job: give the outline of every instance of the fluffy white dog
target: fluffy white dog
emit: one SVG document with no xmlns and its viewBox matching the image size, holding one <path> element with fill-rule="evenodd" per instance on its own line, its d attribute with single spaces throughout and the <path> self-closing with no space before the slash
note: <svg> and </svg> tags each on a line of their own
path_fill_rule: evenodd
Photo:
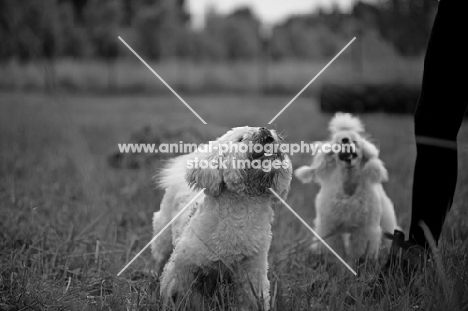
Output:
<svg viewBox="0 0 468 311">
<path fill-rule="evenodd" d="M 304 183 L 317 182 L 321 187 L 315 201 L 316 211 L 315 227 L 318 234 L 327 241 L 330 246 L 342 256 L 349 259 L 356 259 L 362 255 L 377 256 L 384 231 L 393 233 L 397 226 L 397 222 L 392 202 L 385 193 L 382 183 L 388 180 L 387 171 L 379 157 L 379 151 L 373 144 L 364 137 L 364 128 L 359 119 L 350 114 L 337 113 L 328 126 L 331 133 L 331 141 L 323 142 L 317 144 L 339 144 L 342 148 L 340 152 L 322 152 L 315 155 L 311 165 L 301 167 L 295 171 L 295 176 Z M 385 239 L 385 243 L 390 243 L 390 240 Z M 315 248 L 319 243 L 313 243 Z"/>
<path fill-rule="evenodd" d="M 154 213 L 153 227 L 155 235 L 204 187 L 204 192 L 185 213 L 178 218 L 169 229 L 152 244 L 152 253 L 156 263 L 155 269 L 158 273 L 164 265 L 161 277 L 161 293 L 167 300 L 178 294 L 183 297 L 191 290 L 190 296 L 194 299 L 200 299 L 201 295 L 200 285 L 205 288 L 209 285 L 201 284 L 214 275 L 232 280 L 235 285 L 238 306 L 243 310 L 257 307 L 257 297 L 262 298 L 265 310 L 269 310 L 269 281 L 267 277 L 268 262 L 267 257 L 272 236 L 271 225 L 273 218 L 272 202 L 274 197 L 269 188 L 283 197 L 287 196 L 292 175 L 292 166 L 288 157 L 279 150 L 273 153 L 262 151 L 258 152 L 234 147 L 242 145 L 255 144 L 275 146 L 280 145 L 282 140 L 275 131 L 263 128 L 246 126 L 235 128 L 213 142 L 215 147 L 232 143 L 233 149 L 219 154 L 219 149 L 208 152 L 199 151 L 172 159 L 159 175 L 159 185 L 166 190 L 159 212 Z M 219 163 L 224 162 L 225 167 L 208 168 L 196 167 L 196 161 L 201 162 Z M 276 164 L 281 163 L 280 167 L 268 169 L 254 168 L 254 163 L 270 163 L 276 160 Z M 244 169 L 234 160 L 243 160 L 248 162 Z"/>
</svg>

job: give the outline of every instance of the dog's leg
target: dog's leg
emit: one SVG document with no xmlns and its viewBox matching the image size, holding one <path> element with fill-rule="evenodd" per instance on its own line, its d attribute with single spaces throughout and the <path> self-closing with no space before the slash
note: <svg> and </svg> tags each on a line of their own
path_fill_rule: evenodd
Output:
<svg viewBox="0 0 468 311">
<path fill-rule="evenodd" d="M 325 240 L 326 243 L 336 252 L 342 257 L 345 257 L 346 253 L 344 242 L 345 242 L 343 237 L 341 233 L 336 230 L 338 226 L 330 224 L 324 219 L 318 215 L 314 221 L 315 225 L 315 230 L 318 235 Z M 317 239 L 314 239 L 311 249 L 314 253 L 319 254 L 325 254 L 330 253 L 323 243 Z"/>
<path fill-rule="evenodd" d="M 382 187 L 381 191 L 381 195 L 380 199 L 381 205 L 381 216 L 380 225 L 383 233 L 387 232 L 393 234 L 394 230 L 399 228 L 398 226 L 393 204 L 386 194 Z M 389 239 L 383 239 L 383 243 L 386 248 L 390 250 L 391 242 L 393 242 Z"/>
<path fill-rule="evenodd" d="M 349 233 L 343 233 L 341 236 L 343 240 L 344 250 L 346 257 L 350 256 L 351 251 L 351 247 L 350 240 L 351 234 Z"/>
<path fill-rule="evenodd" d="M 200 233 L 197 236 L 189 231 L 185 231 L 177 244 L 168 262 L 164 268 L 160 281 L 160 288 L 161 294 L 166 301 L 170 299 L 175 295 L 179 297 L 186 297 L 190 298 L 189 291 L 191 290 L 197 275 L 212 264 L 213 254 L 208 250 L 206 245 L 200 242 L 200 237 L 204 241 L 209 241 L 208 237 L 202 237 Z M 187 227 L 186 230 L 192 230 L 192 227 Z"/>
<path fill-rule="evenodd" d="M 321 243 L 316 237 L 314 237 L 311 245 L 310 248 L 313 254 L 322 254 Z M 317 230 L 322 230 L 321 228 L 320 219 L 317 215 L 313 222 L 314 222 L 314 228 L 317 233 L 319 231 Z M 321 229 L 318 229 L 319 228 Z"/>
<path fill-rule="evenodd" d="M 235 270 L 237 270 L 235 281 L 238 288 L 237 293 L 237 302 L 239 310 L 264 310 L 266 311 L 270 309 L 270 283 L 267 276 L 268 265 L 267 258 L 267 251 L 264 251 L 253 258 L 242 262 Z"/>
<path fill-rule="evenodd" d="M 163 270 L 160 280 L 160 293 L 164 300 L 164 305 L 169 306 L 171 301 L 182 299 L 189 299 L 191 295 L 189 291 L 195 279 L 195 273 L 194 275 L 195 266 L 190 266 L 190 262 L 183 262 L 176 252 L 174 252 Z"/>
<path fill-rule="evenodd" d="M 165 263 L 166 263 L 170 256 L 173 249 L 172 240 L 172 234 L 170 229 L 166 229 L 151 245 L 151 249 L 152 255 L 154 262 L 153 267 L 151 267 L 152 272 L 158 276 L 159 276 Z M 163 211 L 159 211 L 154 213 L 153 220 L 153 235 L 158 234 L 161 230 L 170 220 L 170 215 L 165 215 Z"/>
<path fill-rule="evenodd" d="M 168 228 L 152 243 L 151 248 L 154 261 L 153 270 L 154 273 L 159 276 L 165 264 L 169 258 L 173 250 L 177 236 L 188 221 L 188 216 L 191 210 L 188 210 L 172 224 L 171 228 Z M 190 198 L 192 194 L 188 194 L 181 196 L 177 196 L 177 189 L 170 188 L 166 190 L 160 206 L 160 211 L 154 213 L 153 220 L 153 235 L 157 235 L 171 220 L 186 203 L 184 199 Z"/>
<path fill-rule="evenodd" d="M 377 259 L 379 251 L 381 237 L 382 235 L 382 231 L 379 225 L 377 224 L 374 226 L 368 227 L 357 230 L 353 233 L 352 251 L 355 258 L 352 259 L 357 259 L 361 256 L 366 255 L 370 258 Z"/>
</svg>

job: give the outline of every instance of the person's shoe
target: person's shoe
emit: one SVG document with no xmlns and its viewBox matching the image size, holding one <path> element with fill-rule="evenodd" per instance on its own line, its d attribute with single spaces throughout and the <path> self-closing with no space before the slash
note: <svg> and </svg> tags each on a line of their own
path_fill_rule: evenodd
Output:
<svg viewBox="0 0 468 311">
<path fill-rule="evenodd" d="M 387 233 L 384 234 L 386 238 L 392 240 L 390 252 L 381 272 L 385 275 L 397 269 L 401 271 L 406 275 L 409 275 L 425 267 L 430 257 L 430 252 L 425 248 L 410 240 L 405 240 L 405 234 L 399 230 L 395 230 L 393 234 Z"/>
<path fill-rule="evenodd" d="M 393 234 L 387 233 L 384 234 L 386 238 L 392 240 L 391 248 L 384 261 L 377 275 L 370 279 L 368 284 L 370 293 L 376 298 L 381 298 L 390 292 L 395 290 L 399 291 L 403 286 L 408 286 L 421 278 L 416 276 L 430 266 L 431 259 L 428 250 L 411 240 L 405 240 L 405 234 L 399 230 L 395 230 Z"/>
</svg>

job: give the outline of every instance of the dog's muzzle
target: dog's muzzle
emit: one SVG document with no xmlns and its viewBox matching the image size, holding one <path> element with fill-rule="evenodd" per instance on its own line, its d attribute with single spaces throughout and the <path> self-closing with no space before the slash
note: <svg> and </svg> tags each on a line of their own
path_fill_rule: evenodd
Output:
<svg viewBox="0 0 468 311">
<path fill-rule="evenodd" d="M 349 163 L 354 159 L 357 158 L 357 154 L 354 152 L 349 152 L 345 151 L 343 152 L 339 152 L 338 155 L 339 160 L 342 161 Z"/>
<path fill-rule="evenodd" d="M 269 145 L 274 149 L 274 146 L 278 144 L 277 143 L 272 134 L 271 131 L 266 128 L 262 127 L 261 127 L 258 132 L 254 135 L 253 140 L 254 138 L 254 144 L 260 144 L 262 145 L 262 149 L 259 153 L 254 149 L 251 156 L 253 160 L 255 160 L 265 156 L 280 156 L 281 154 L 279 148 L 275 148 L 278 150 L 265 150 L 266 149 L 265 145 Z"/>
<path fill-rule="evenodd" d="M 352 143 L 350 139 L 346 137 L 344 137 L 341 141 L 341 146 L 342 148 L 338 155 L 339 160 L 342 161 L 347 162 L 349 165 L 353 159 L 357 158 L 357 153 L 356 155 L 355 148 L 356 146 Z"/>
</svg>

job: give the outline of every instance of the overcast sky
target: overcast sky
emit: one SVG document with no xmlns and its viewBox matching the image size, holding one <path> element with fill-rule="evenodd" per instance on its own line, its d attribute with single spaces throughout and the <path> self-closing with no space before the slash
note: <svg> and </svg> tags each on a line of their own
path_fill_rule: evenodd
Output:
<svg viewBox="0 0 468 311">
<path fill-rule="evenodd" d="M 210 7 L 214 8 L 216 12 L 223 13 L 228 13 L 240 7 L 249 6 L 254 12 L 264 23 L 273 24 L 281 21 L 291 14 L 300 14 L 312 12 L 319 7 L 329 8 L 333 5 L 337 5 L 343 9 L 349 9 L 351 4 L 356 0 L 187 0 L 187 7 L 192 16 L 193 24 L 198 25 L 203 24 L 203 14 L 209 6 Z"/>
</svg>

